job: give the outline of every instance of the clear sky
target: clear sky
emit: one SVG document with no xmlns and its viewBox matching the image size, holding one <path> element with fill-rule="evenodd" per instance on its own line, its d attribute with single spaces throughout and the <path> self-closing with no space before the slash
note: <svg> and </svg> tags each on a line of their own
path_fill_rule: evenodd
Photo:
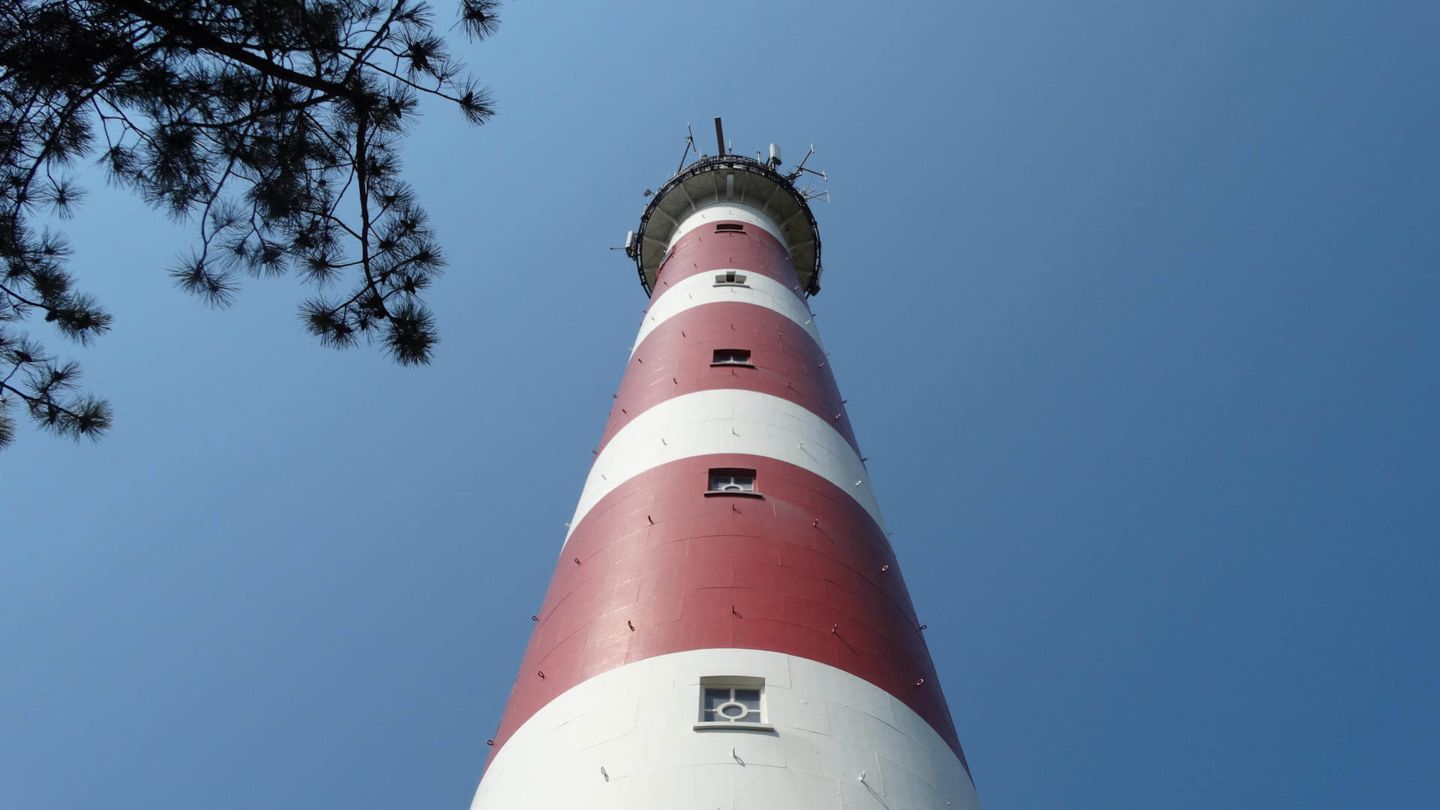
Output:
<svg viewBox="0 0 1440 810">
<path fill-rule="evenodd" d="M 777 141 L 793 161 L 813 142 L 833 200 L 816 206 L 825 248 L 824 290 L 813 302 L 986 808 L 1440 808 L 1440 118 L 1440 7 L 1424 0 L 821 2 L 509 2 L 496 39 L 460 50 L 498 97 L 499 117 L 477 130 L 435 106 L 407 143 L 406 162 L 452 262 L 432 300 L 444 332 L 437 363 L 423 370 L 394 368 L 373 351 L 331 352 L 301 332 L 295 280 L 250 281 L 234 310 L 211 312 L 173 288 L 163 270 L 192 235 L 95 180 L 71 229 L 82 283 L 116 313 L 115 332 L 75 356 L 118 412 L 117 428 L 99 444 L 74 444 L 25 429 L 0 459 L 0 809 L 466 808 L 646 301 L 618 245 L 679 159 L 687 121 L 707 145 L 717 113 L 740 153 Z"/>
</svg>

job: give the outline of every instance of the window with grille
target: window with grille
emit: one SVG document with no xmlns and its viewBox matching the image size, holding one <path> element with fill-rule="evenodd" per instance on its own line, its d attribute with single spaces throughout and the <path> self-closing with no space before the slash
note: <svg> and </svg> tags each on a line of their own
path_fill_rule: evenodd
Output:
<svg viewBox="0 0 1440 810">
<path fill-rule="evenodd" d="M 695 726 L 696 730 L 733 728 L 760 729 L 770 729 L 765 712 L 763 678 L 730 676 L 701 678 L 701 702 L 699 718 Z"/>
<path fill-rule="evenodd" d="M 736 366 L 753 367 L 750 362 L 751 356 L 750 350 L 742 349 L 716 349 L 713 353 L 711 366 L 718 366 L 727 365 Z"/>
<path fill-rule="evenodd" d="M 715 286 L 734 286 L 747 287 L 745 274 L 733 270 L 730 270 L 717 274 L 714 281 Z"/>
<path fill-rule="evenodd" d="M 721 468 L 709 469 L 709 476 L 707 494 L 750 495 L 759 495 L 756 491 L 756 471 L 751 469 Z"/>
</svg>

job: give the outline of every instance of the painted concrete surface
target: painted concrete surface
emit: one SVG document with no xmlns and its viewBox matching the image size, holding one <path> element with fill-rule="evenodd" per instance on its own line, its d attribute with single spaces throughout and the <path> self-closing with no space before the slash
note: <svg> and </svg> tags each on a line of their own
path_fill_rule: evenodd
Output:
<svg viewBox="0 0 1440 810">
<path fill-rule="evenodd" d="M 804 303 L 786 285 L 767 276 L 735 268 L 718 268 L 691 276 L 661 288 L 652 301 L 649 310 L 643 320 L 632 350 L 632 355 L 641 348 L 646 337 L 656 328 L 670 319 L 691 309 L 713 303 L 744 303 L 768 309 L 800 326 L 819 344 L 820 339 L 812 314 Z M 714 276 L 727 270 L 735 270 L 746 275 L 746 286 L 716 286 Z"/>
<path fill-rule="evenodd" d="M 710 224 L 724 222 L 736 222 L 759 228 L 764 231 L 777 242 L 784 245 L 784 238 L 781 230 L 769 216 L 750 206 L 736 203 L 705 206 L 683 219 L 670 239 L 667 250 L 673 250 L 676 244 L 692 231 Z"/>
<path fill-rule="evenodd" d="M 744 649 L 707 649 L 654 657 L 608 671 L 568 690 L 530 718 L 495 757 L 474 799 L 471 810 L 514 810 L 518 808 L 664 810 L 972 810 L 979 807 L 974 788 L 960 759 L 923 719 L 889 694 L 841 670 L 796 656 Z M 765 719 L 772 731 L 696 730 L 702 677 L 737 675 L 764 678 Z"/>
<path fill-rule="evenodd" d="M 745 205 L 718 204 L 686 216 L 668 245 L 624 375 L 499 727 L 474 808 L 799 808 L 972 808 L 977 805 L 965 758 L 818 332 L 776 223 Z M 702 677 L 764 678 L 765 728 L 698 728 Z M 710 492 L 710 471 L 718 469 L 753 473 L 753 492 Z M 749 351 L 743 363 L 716 364 L 720 352 Z M 743 286 L 716 280 L 731 269 L 745 277 Z"/>
<path fill-rule="evenodd" d="M 659 268 L 653 295 L 663 294 L 667 287 L 696 274 L 743 268 L 747 274 L 762 275 L 781 283 L 796 296 L 803 299 L 804 295 L 795 267 L 783 244 L 768 233 L 733 221 L 727 221 L 705 228 L 697 228 L 679 238 Z M 742 227 L 743 231 L 723 230 L 726 224 Z"/>
<path fill-rule="evenodd" d="M 855 501 L 820 476 L 786 463 L 758 456 L 713 455 L 674 461 L 635 477 L 600 502 L 574 534 L 556 565 L 495 739 L 499 748 L 529 717 L 568 689 L 605 671 L 650 657 L 694 649 L 735 647 L 784 653 L 835 666 L 887 691 L 928 721 L 963 759 L 963 753 L 896 556 L 883 531 Z M 755 469 L 757 492 L 744 496 L 706 493 L 707 471 L 712 465 Z"/>
<path fill-rule="evenodd" d="M 867 510 L 878 525 L 885 525 L 860 455 L 831 423 L 806 408 L 784 399 L 753 391 L 724 389 L 700 391 L 671 399 L 649 409 L 618 431 L 596 458 L 570 523 L 568 537 L 603 496 L 633 477 L 662 464 L 684 458 L 716 454 L 759 455 L 793 464 L 828 479 Z"/>
<path fill-rule="evenodd" d="M 627 369 L 613 403 L 599 446 L 602 450 L 619 430 L 649 409 L 671 398 L 699 391 L 729 388 L 756 391 L 791 401 L 829 421 L 855 447 L 859 449 L 839 391 L 823 351 L 800 326 L 765 309 L 736 303 L 715 303 L 685 312 L 659 326 L 642 345 L 642 362 L 632 362 Z M 714 363 L 716 350 L 741 350 L 751 353 L 745 365 L 718 365 Z"/>
</svg>

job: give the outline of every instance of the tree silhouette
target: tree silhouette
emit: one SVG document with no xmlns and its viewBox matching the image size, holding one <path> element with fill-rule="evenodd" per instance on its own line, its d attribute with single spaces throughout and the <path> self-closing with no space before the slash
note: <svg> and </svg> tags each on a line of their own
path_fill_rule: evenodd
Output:
<svg viewBox="0 0 1440 810">
<path fill-rule="evenodd" d="M 108 403 L 77 388 L 78 365 L 58 360 L 17 324 L 39 314 L 63 336 L 83 344 L 108 331 L 112 318 L 93 298 L 75 289 L 65 239 L 47 228 L 36 230 L 35 217 L 69 218 L 84 195 L 72 172 L 86 157 L 97 157 L 111 180 L 175 217 L 198 222 L 199 240 L 169 271 L 181 287 L 217 307 L 231 303 L 242 275 L 265 276 L 296 273 L 318 291 L 299 308 L 305 328 L 335 348 L 376 341 L 399 364 L 426 364 L 438 339 L 434 320 L 420 298 L 445 262 L 413 193 L 401 178 L 397 147 L 422 95 L 444 99 L 476 125 L 493 115 L 490 97 L 449 54 L 427 5 L 409 0 L 11 0 L 0 14 L 0 387 L 0 448 L 13 440 L 15 411 L 26 411 L 39 426 L 65 436 L 99 436 L 113 421 Z M 460 0 L 458 24 L 472 40 L 487 37 L 498 27 L 497 0 Z"/>
</svg>

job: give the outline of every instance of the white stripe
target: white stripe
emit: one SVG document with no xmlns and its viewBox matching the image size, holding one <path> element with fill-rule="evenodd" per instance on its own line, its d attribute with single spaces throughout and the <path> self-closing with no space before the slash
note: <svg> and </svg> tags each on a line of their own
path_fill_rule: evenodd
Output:
<svg viewBox="0 0 1440 810">
<path fill-rule="evenodd" d="M 780 653 L 745 649 L 703 649 L 648 658 L 599 674 L 564 692 L 531 716 L 498 751 L 478 788 L 470 810 L 515 810 L 519 808 L 584 808 L 588 810 L 632 810 L 636 808 L 785 808 L 789 810 L 832 810 L 840 806 L 912 810 L 978 810 L 976 792 L 960 760 L 933 728 L 901 701 L 869 682 L 826 664 Z M 695 730 L 701 703 L 701 678 L 712 676 L 763 678 L 763 718 L 774 731 Z"/>
<path fill-rule="evenodd" d="M 770 394 L 738 389 L 703 390 L 669 399 L 639 414 L 612 437 L 594 461 L 565 539 L 604 496 L 632 478 L 665 463 L 698 456 L 729 453 L 755 455 L 790 463 L 821 476 L 848 494 L 883 528 L 883 521 L 864 466 L 857 452 L 830 423 L 802 406 Z M 763 492 L 763 480 L 756 485 Z"/>
<path fill-rule="evenodd" d="M 714 277 L 725 272 L 726 268 L 686 278 L 661 290 L 653 300 L 641 326 L 634 345 L 636 349 L 649 334 L 667 320 L 689 309 L 706 304 L 732 302 L 751 304 L 769 309 L 791 320 L 807 332 L 818 345 L 821 341 L 812 315 L 804 302 L 782 284 L 770 278 L 751 271 L 735 269 L 746 277 L 745 286 L 715 286 Z"/>
<path fill-rule="evenodd" d="M 732 203 L 707 205 L 685 218 L 675 230 L 666 248 L 667 255 L 677 242 L 692 230 L 708 223 L 720 221 L 740 221 L 763 229 L 776 239 L 781 245 L 785 245 L 786 241 L 780 229 L 770 217 L 758 210 L 747 205 Z"/>
</svg>

